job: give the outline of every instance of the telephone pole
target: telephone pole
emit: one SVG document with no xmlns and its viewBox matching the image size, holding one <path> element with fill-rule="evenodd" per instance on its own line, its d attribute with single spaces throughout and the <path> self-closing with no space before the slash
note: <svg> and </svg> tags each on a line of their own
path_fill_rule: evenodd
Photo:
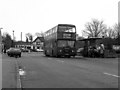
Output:
<svg viewBox="0 0 120 90">
<path fill-rule="evenodd" d="M 22 31 L 21 33 L 21 42 L 22 40 Z"/>
</svg>

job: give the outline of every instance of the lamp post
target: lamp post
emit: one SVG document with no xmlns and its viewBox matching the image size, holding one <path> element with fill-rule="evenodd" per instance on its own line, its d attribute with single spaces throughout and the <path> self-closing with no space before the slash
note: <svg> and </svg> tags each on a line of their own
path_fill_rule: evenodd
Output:
<svg viewBox="0 0 120 90">
<path fill-rule="evenodd" d="M 12 43 L 12 47 L 14 47 L 14 29 L 13 31 L 13 38 Z"/>
<path fill-rule="evenodd" d="M 14 29 L 13 31 L 13 42 L 14 40 Z"/>
</svg>

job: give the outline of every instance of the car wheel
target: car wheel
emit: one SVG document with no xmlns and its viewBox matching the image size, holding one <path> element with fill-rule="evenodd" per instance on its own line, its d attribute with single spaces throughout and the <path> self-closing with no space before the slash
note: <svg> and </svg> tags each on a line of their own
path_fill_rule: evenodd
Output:
<svg viewBox="0 0 120 90">
<path fill-rule="evenodd" d="M 21 57 L 21 54 L 18 56 Z"/>
<path fill-rule="evenodd" d="M 15 55 L 15 58 L 19 57 L 17 56 L 19 55 Z"/>
</svg>

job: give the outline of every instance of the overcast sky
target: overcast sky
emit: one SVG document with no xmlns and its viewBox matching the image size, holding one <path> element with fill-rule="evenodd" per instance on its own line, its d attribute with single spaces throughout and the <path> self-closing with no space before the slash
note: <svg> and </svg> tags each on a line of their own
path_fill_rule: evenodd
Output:
<svg viewBox="0 0 120 90">
<path fill-rule="evenodd" d="M 32 33 L 33 35 L 37 32 L 41 32 L 42 31 L 44 32 L 58 24 L 72 24 L 76 25 L 77 31 L 78 34 L 82 36 L 81 31 L 86 28 L 83 26 L 87 23 L 85 22 L 90 22 L 92 18 L 94 18 L 100 20 L 104 20 L 104 23 L 108 25 L 106 26 L 112 26 L 116 23 L 118 22 L 118 1 L 120 0 L 0 0 L 0 27 L 3 27 L 2 32 L 8 32 L 12 37 L 12 32 L 14 29 L 15 33 L 16 40 L 20 40 L 20 34 L 22 31 L 23 35 L 23 40 L 25 40 L 25 33 Z"/>
</svg>

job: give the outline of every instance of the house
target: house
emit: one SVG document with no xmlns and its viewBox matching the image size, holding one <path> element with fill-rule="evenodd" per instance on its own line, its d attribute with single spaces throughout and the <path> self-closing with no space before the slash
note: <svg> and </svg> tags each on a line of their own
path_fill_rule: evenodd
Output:
<svg viewBox="0 0 120 90">
<path fill-rule="evenodd" d="M 16 41 L 18 42 L 14 42 L 15 48 L 20 48 L 31 49 L 32 42 L 28 42 L 20 41 Z"/>
<path fill-rule="evenodd" d="M 38 37 L 33 41 L 32 45 L 32 49 L 43 49 L 44 38 L 42 37 Z"/>
<path fill-rule="evenodd" d="M 44 38 L 42 37 L 38 37 L 32 42 L 28 42 L 20 41 L 14 42 L 16 48 L 20 48 L 31 49 L 43 49 Z"/>
</svg>

